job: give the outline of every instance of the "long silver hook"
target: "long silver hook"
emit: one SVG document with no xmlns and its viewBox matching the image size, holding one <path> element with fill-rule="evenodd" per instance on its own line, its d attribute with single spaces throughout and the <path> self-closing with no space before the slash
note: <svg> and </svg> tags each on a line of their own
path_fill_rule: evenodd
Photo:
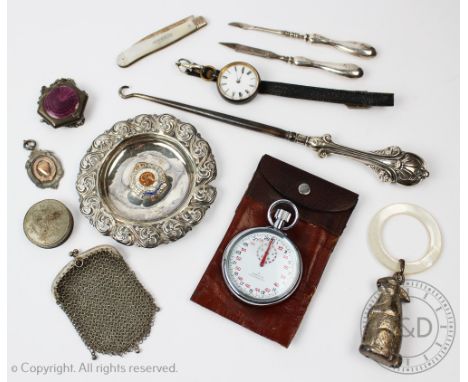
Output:
<svg viewBox="0 0 468 382">
<path fill-rule="evenodd" d="M 119 88 L 118 92 L 121 98 L 125 99 L 133 97 L 133 93 L 124 94 L 126 93 L 124 91 L 129 89 L 130 87 L 126 85 L 124 85 Z"/>
<path fill-rule="evenodd" d="M 424 160 L 417 155 L 410 152 L 405 152 L 395 145 L 380 150 L 367 152 L 336 144 L 328 133 L 322 136 L 308 136 L 276 127 L 215 111 L 140 93 L 133 93 L 125 94 L 124 90 L 129 89 L 129 86 L 122 86 L 119 90 L 119 94 L 123 99 L 134 97 L 143 99 L 199 115 L 225 123 L 274 136 L 305 145 L 318 152 L 320 157 L 324 158 L 332 154 L 341 155 L 358 161 L 370 167 L 378 176 L 381 181 L 401 184 L 407 186 L 415 185 L 429 176 L 429 172 L 426 170 Z"/>
</svg>

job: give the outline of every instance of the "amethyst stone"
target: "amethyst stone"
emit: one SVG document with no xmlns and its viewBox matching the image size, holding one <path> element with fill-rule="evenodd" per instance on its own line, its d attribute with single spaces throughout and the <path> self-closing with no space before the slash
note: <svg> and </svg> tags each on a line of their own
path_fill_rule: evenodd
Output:
<svg viewBox="0 0 468 382">
<path fill-rule="evenodd" d="M 80 101 L 79 95 L 76 89 L 70 86 L 65 85 L 61 85 L 56 87 L 49 91 L 47 95 L 44 97 L 43 102 L 44 111 L 51 117 L 57 119 L 62 119 L 67 118 L 77 111 Z"/>
</svg>

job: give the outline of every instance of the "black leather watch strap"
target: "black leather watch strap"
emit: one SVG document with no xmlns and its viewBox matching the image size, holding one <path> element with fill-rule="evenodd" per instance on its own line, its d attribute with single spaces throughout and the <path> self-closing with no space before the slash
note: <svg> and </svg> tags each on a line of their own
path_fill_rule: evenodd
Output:
<svg viewBox="0 0 468 382">
<path fill-rule="evenodd" d="M 267 94 L 292 98 L 311 100 L 344 104 L 350 107 L 390 106 L 394 106 L 394 93 L 381 93 L 362 91 L 355 91 L 332 89 L 299 85 L 293 84 L 265 81 L 261 81 L 259 86 L 258 93 Z"/>
</svg>

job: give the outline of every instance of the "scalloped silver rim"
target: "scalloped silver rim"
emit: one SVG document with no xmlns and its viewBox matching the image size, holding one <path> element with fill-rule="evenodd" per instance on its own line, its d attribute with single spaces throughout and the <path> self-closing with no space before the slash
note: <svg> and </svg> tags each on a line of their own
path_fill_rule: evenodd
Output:
<svg viewBox="0 0 468 382">
<path fill-rule="evenodd" d="M 216 178 L 216 163 L 209 144 L 201 137 L 194 126 L 181 121 L 169 114 L 155 115 L 148 115 L 144 114 L 128 120 L 117 122 L 112 128 L 95 138 L 92 144 L 80 162 L 80 168 L 76 184 L 80 202 L 80 211 L 98 231 L 125 245 L 134 245 L 149 248 L 175 241 L 183 237 L 195 225 L 199 223 L 216 197 L 216 188 L 209 184 Z M 187 204 L 175 214 L 154 222 L 143 223 L 130 221 L 117 216 L 113 216 L 112 212 L 100 196 L 99 185 L 99 171 L 107 156 L 117 145 L 127 138 L 149 133 L 169 137 L 178 141 L 186 150 L 186 155 L 192 160 L 195 170 L 195 182 Z"/>
</svg>

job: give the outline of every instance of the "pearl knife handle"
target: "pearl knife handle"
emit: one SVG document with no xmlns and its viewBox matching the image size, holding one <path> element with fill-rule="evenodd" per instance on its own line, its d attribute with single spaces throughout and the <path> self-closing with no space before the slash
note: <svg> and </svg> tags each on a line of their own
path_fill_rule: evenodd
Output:
<svg viewBox="0 0 468 382">
<path fill-rule="evenodd" d="M 207 25 L 206 20 L 201 16 L 190 16 L 146 36 L 124 51 L 117 57 L 117 64 L 121 67 L 127 67 L 138 60 L 171 44 L 179 40 L 201 28 Z"/>
</svg>

